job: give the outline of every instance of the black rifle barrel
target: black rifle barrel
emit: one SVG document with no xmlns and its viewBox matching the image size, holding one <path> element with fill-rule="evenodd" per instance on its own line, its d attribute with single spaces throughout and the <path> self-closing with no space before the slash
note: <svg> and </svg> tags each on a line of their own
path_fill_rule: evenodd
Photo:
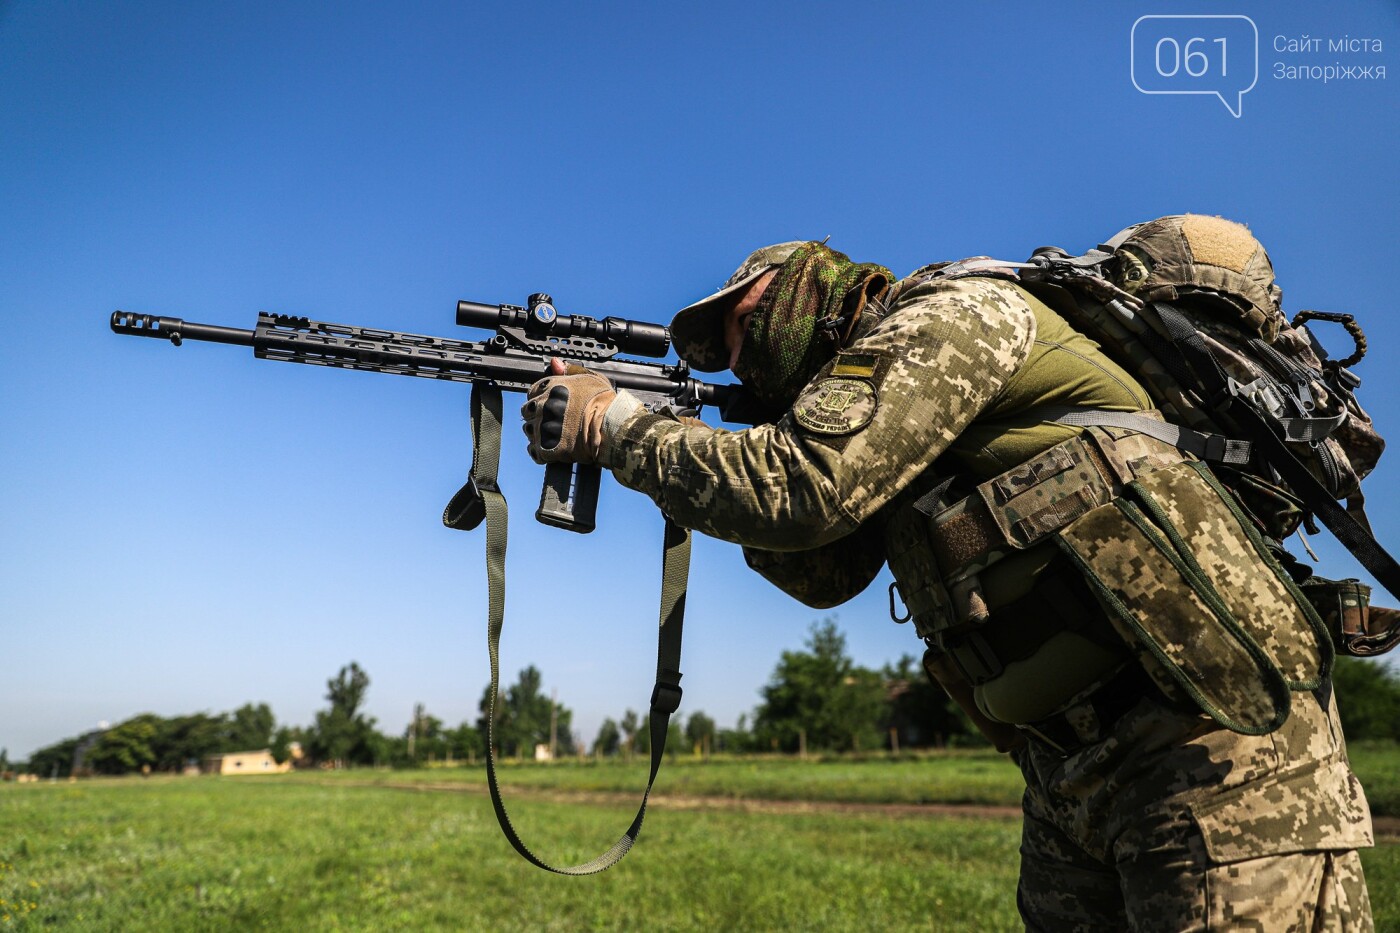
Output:
<svg viewBox="0 0 1400 933">
<path fill-rule="evenodd" d="M 111 319 L 111 329 L 118 334 L 168 339 L 177 344 L 184 338 L 235 345 L 253 346 L 255 330 L 186 322 L 182 319 L 138 314 L 118 310 L 113 313 Z"/>
</svg>

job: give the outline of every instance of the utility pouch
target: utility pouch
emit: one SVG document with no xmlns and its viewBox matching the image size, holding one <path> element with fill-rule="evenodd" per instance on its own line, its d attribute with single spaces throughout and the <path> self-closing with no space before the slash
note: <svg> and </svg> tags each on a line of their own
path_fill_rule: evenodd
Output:
<svg viewBox="0 0 1400 933">
<path fill-rule="evenodd" d="M 1319 613 L 1337 651 L 1354 657 L 1370 657 L 1386 653 L 1400 643 L 1400 611 L 1370 605 L 1371 587 L 1355 579 L 1333 580 L 1311 576 L 1299 585 L 1302 592 Z"/>
<path fill-rule="evenodd" d="M 1058 533 L 1059 545 L 1083 573 L 1120 635 L 1137 651 L 1149 674 L 1170 697 L 1184 694 L 1218 723 L 1240 734 L 1262 735 L 1277 728 L 1288 718 L 1291 691 L 1316 689 L 1330 671 L 1334 648 L 1316 611 L 1269 553 L 1260 534 L 1203 463 L 1183 462 L 1145 475 L 1123 486 L 1120 496 L 1078 518 Z"/>
<path fill-rule="evenodd" d="M 936 637 L 959 624 L 960 620 L 955 614 L 932 547 L 924 515 L 911 505 L 896 510 L 886 525 L 884 540 L 887 561 L 895 580 L 891 593 L 891 615 L 897 622 L 912 620 L 918 637 L 925 640 Z M 905 616 L 898 615 L 893 604 L 896 591 L 904 602 Z"/>
<path fill-rule="evenodd" d="M 1248 516 L 1252 517 L 1265 534 L 1279 541 L 1285 540 L 1296 532 L 1304 517 L 1304 509 L 1301 500 L 1286 490 L 1246 471 L 1217 465 L 1212 466 L 1216 475 L 1233 494 Z"/>
<path fill-rule="evenodd" d="M 974 726 L 1001 752 L 1011 751 L 1026 743 L 1025 734 L 1015 726 L 990 719 L 978 707 L 974 698 L 972 686 L 959 669 L 949 654 L 931 647 L 925 652 L 922 663 L 927 675 L 944 690 L 969 718 Z"/>
</svg>

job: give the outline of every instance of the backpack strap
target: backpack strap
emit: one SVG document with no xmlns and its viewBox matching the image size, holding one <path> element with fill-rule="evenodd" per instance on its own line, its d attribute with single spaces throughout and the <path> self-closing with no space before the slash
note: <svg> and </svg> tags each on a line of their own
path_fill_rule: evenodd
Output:
<svg viewBox="0 0 1400 933">
<path fill-rule="evenodd" d="M 1209 396 L 1209 404 L 1245 429 L 1251 436 L 1256 457 L 1274 468 L 1305 504 L 1392 596 L 1400 596 L 1400 565 L 1379 543 L 1368 529 L 1334 499 L 1328 491 L 1278 435 L 1265 417 L 1250 403 L 1230 390 L 1227 378 L 1198 331 L 1182 313 L 1169 304 L 1157 302 L 1152 306 L 1167 329 L 1179 357 L 1190 367 Z"/>
<path fill-rule="evenodd" d="M 1139 223 L 1128 226 L 1121 230 L 1106 242 L 1098 246 L 1097 250 L 1106 253 L 1111 254 L 1117 250 L 1132 234 L 1145 225 L 1144 223 Z"/>
<path fill-rule="evenodd" d="M 1002 260 L 984 256 L 965 259 L 945 264 L 923 275 L 924 280 L 951 278 L 974 274 L 984 274 L 1004 270 L 1037 268 L 1031 263 Z"/>
<path fill-rule="evenodd" d="M 988 274 L 1006 270 L 1044 270 L 1052 266 L 1089 270 L 1098 267 L 1113 256 L 1102 247 L 1075 257 L 1056 247 L 1043 247 L 1036 250 L 1030 262 L 1020 262 L 997 259 L 983 256 L 966 259 L 946 264 L 925 274 L 922 278 L 929 279 L 951 278 L 974 274 Z"/>
<path fill-rule="evenodd" d="M 1249 462 L 1252 450 L 1251 442 L 1198 431 L 1141 414 L 1094 409 L 1056 406 L 1042 409 L 1041 414 L 1044 420 L 1075 427 L 1098 426 L 1117 427 L 1145 434 L 1204 460 L 1226 464 L 1241 466 Z"/>
</svg>

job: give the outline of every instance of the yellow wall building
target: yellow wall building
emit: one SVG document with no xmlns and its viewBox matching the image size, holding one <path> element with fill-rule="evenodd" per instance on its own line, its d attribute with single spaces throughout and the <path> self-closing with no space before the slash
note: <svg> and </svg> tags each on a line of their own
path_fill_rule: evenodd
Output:
<svg viewBox="0 0 1400 933">
<path fill-rule="evenodd" d="M 237 775 L 242 774 L 264 774 L 285 773 L 292 769 L 291 759 L 279 765 L 275 760 L 268 749 L 254 751 L 234 752 L 205 758 L 202 770 L 207 774 Z"/>
</svg>

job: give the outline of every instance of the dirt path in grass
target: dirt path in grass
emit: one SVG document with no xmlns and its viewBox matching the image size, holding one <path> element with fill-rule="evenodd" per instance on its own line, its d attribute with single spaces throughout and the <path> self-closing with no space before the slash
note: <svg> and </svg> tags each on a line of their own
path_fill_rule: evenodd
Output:
<svg viewBox="0 0 1400 933">
<path fill-rule="evenodd" d="M 1021 815 L 1020 807 L 999 805 L 930 803 L 921 804 L 830 801 L 774 800 L 661 794 L 652 794 L 648 805 L 666 809 L 689 810 L 729 810 L 741 812 L 806 814 L 822 813 L 876 815 L 906 817 L 954 817 L 972 819 L 1018 819 Z M 575 801 L 637 806 L 639 795 L 609 792 L 565 792 L 511 787 L 508 792 L 512 796 L 519 794 L 557 802 Z"/>
<path fill-rule="evenodd" d="M 653 794 L 649 799 L 650 805 L 662 808 L 688 810 L 730 810 L 742 812 L 810 814 L 820 813 L 920 817 L 1015 820 L 1021 817 L 1021 807 L 1000 805 L 928 803 L 924 804 L 742 799 L 724 797 Z M 638 795 L 632 794 L 591 791 L 562 791 L 555 789 L 512 786 L 506 791 L 510 797 L 525 797 L 559 803 L 575 802 L 593 804 L 637 805 Z M 329 786 L 361 786 L 425 792 L 453 792 L 485 794 L 485 785 L 457 783 L 375 782 L 325 782 Z M 1400 843 L 1400 817 L 1376 816 L 1373 820 L 1376 842 L 1388 844 Z"/>
<path fill-rule="evenodd" d="M 776 800 L 714 796 L 661 794 L 653 793 L 649 798 L 649 806 L 685 810 L 730 810 L 742 812 L 781 813 L 835 813 L 910 816 L 1014 819 L 1021 816 L 1020 807 L 1000 805 L 929 803 L 925 804 L 830 801 Z M 602 791 L 566 790 L 515 785 L 505 788 L 506 797 L 548 801 L 552 803 L 575 803 L 636 806 L 640 799 L 640 794 Z M 487 786 L 454 782 L 388 782 L 335 780 L 314 783 L 332 787 L 373 787 L 407 791 L 486 794 Z"/>
</svg>

